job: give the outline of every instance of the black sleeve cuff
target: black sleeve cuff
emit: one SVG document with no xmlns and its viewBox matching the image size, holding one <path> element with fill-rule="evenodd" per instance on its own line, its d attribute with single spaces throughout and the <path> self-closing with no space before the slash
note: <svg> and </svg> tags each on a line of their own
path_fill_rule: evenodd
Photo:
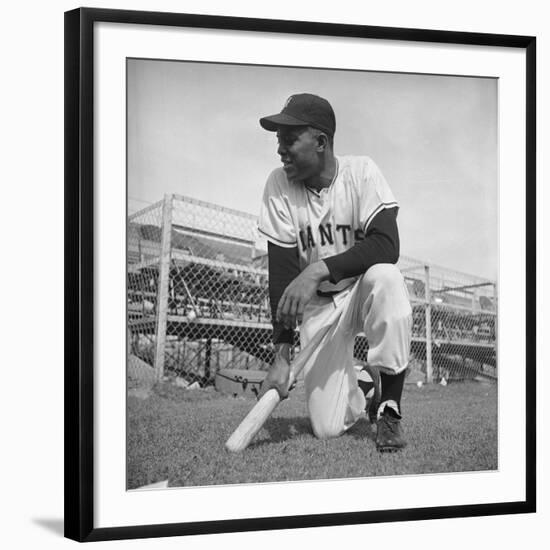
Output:
<svg viewBox="0 0 550 550">
<path fill-rule="evenodd" d="M 291 329 L 287 329 L 280 323 L 275 322 L 273 325 L 273 331 L 272 340 L 274 344 L 279 344 L 284 343 L 293 344 L 295 337 L 295 331 Z"/>
</svg>

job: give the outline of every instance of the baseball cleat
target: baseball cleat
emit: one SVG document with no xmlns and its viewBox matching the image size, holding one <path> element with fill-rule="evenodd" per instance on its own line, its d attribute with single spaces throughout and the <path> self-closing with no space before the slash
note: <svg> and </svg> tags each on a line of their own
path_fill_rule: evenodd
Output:
<svg viewBox="0 0 550 550">
<path fill-rule="evenodd" d="M 401 427 L 400 420 L 390 407 L 386 407 L 377 422 L 377 426 L 376 447 L 379 452 L 395 452 L 401 450 L 406 446 L 406 442 L 403 436 Z"/>
</svg>

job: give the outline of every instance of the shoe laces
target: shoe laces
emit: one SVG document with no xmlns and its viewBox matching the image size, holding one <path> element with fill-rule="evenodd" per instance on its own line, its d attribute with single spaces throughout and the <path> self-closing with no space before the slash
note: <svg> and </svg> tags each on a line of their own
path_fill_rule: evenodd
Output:
<svg viewBox="0 0 550 550">
<path fill-rule="evenodd" d="M 398 433 L 400 422 L 400 420 L 390 414 L 386 413 L 385 412 L 381 418 L 381 419 L 388 430 L 394 434 Z"/>
</svg>

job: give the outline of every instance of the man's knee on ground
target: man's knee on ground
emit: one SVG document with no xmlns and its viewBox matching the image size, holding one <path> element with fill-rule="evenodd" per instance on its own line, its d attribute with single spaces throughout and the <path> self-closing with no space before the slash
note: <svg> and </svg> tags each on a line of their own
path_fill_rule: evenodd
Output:
<svg viewBox="0 0 550 550">
<path fill-rule="evenodd" d="M 312 418 L 311 422 L 313 431 L 315 436 L 320 439 L 329 439 L 333 438 L 338 437 L 343 434 L 345 430 L 341 426 L 337 427 L 329 423 L 325 423 L 321 421 L 314 421 Z"/>
</svg>

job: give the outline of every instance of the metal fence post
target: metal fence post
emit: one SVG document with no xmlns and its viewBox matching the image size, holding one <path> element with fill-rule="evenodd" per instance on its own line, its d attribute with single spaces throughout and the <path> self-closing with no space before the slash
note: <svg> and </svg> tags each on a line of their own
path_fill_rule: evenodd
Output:
<svg viewBox="0 0 550 550">
<path fill-rule="evenodd" d="M 162 220 L 162 230 L 161 245 L 159 263 L 159 271 L 157 293 L 157 315 L 155 351 L 155 375 L 157 381 L 161 381 L 164 375 L 165 351 L 167 320 L 171 250 L 172 216 L 172 211 L 173 195 L 165 195 L 163 203 Z"/>
<path fill-rule="evenodd" d="M 425 307 L 426 347 L 426 383 L 433 383 L 432 345 L 431 315 L 431 301 L 430 278 L 430 269 L 428 265 L 425 265 L 425 295 L 426 303 Z"/>
</svg>

